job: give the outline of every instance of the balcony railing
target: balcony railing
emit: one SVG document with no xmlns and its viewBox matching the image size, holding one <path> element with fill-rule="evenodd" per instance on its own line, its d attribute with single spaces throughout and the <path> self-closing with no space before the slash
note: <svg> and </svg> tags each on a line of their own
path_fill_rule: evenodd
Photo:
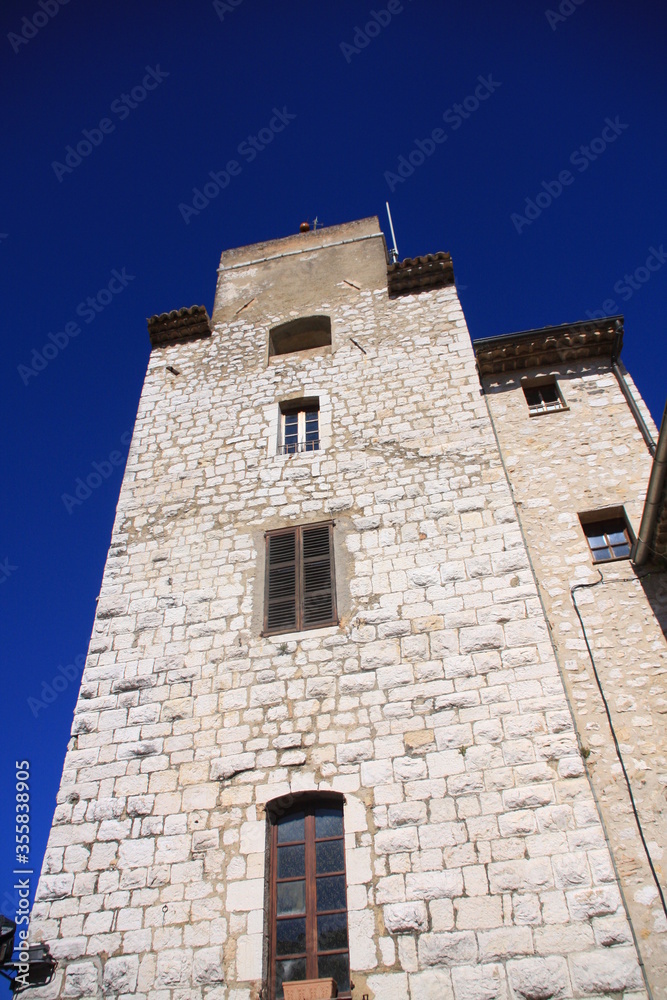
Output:
<svg viewBox="0 0 667 1000">
<path fill-rule="evenodd" d="M 279 448 L 279 454 L 294 454 L 303 452 L 307 452 L 319 450 L 320 446 L 319 438 L 313 440 L 298 442 L 293 441 L 282 444 Z"/>
</svg>

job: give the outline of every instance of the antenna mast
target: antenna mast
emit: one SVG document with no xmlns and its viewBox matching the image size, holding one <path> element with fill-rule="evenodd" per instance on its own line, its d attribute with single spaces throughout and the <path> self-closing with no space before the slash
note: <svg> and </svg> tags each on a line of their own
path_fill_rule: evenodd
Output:
<svg viewBox="0 0 667 1000">
<path fill-rule="evenodd" d="M 397 263 L 399 256 L 396 244 L 396 240 L 393 225 L 391 214 L 388 201 L 386 203 L 386 207 L 392 239 L 392 247 L 389 251 L 390 258 L 392 263 Z"/>
</svg>

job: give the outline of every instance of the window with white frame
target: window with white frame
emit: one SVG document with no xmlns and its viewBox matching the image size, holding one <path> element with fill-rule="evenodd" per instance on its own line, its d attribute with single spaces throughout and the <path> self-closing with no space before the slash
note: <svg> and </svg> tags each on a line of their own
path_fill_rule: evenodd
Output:
<svg viewBox="0 0 667 1000">
<path fill-rule="evenodd" d="M 629 524 L 623 507 L 615 507 L 600 511 L 594 511 L 581 514 L 579 516 L 594 562 L 603 562 L 630 558 L 635 538 Z"/>
<path fill-rule="evenodd" d="M 320 447 L 319 414 L 319 399 L 302 399 L 281 404 L 280 409 L 279 436 L 279 453 L 286 454 L 317 451 Z"/>
</svg>

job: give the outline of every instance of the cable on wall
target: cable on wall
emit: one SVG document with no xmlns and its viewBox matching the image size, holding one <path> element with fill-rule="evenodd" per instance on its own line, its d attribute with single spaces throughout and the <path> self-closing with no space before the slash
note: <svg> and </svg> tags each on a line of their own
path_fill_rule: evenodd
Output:
<svg viewBox="0 0 667 1000">
<path fill-rule="evenodd" d="M 595 587 L 604 582 L 604 577 L 598 568 L 600 580 L 591 583 L 577 584 L 570 589 L 571 599 L 579 621 L 593 671 L 598 690 L 601 697 L 613 740 L 617 757 L 621 767 L 639 834 L 646 856 L 661 902 L 663 911 L 667 919 L 667 905 L 663 891 L 657 876 L 644 834 L 627 771 L 625 766 L 613 723 L 608 703 L 602 686 L 586 631 L 584 623 L 575 598 L 575 591 Z"/>
</svg>

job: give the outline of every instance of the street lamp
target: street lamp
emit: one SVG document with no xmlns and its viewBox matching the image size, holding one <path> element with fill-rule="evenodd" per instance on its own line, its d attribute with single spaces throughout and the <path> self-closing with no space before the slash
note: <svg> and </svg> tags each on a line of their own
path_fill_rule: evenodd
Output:
<svg viewBox="0 0 667 1000">
<path fill-rule="evenodd" d="M 13 994 L 17 994 L 28 988 L 47 985 L 53 978 L 57 963 L 51 955 L 47 944 L 36 944 L 21 948 L 20 958 L 24 959 L 27 951 L 27 960 L 19 961 L 12 961 L 16 924 L 12 921 L 0 914 L 0 974 L 10 982 L 10 988 Z"/>
</svg>

